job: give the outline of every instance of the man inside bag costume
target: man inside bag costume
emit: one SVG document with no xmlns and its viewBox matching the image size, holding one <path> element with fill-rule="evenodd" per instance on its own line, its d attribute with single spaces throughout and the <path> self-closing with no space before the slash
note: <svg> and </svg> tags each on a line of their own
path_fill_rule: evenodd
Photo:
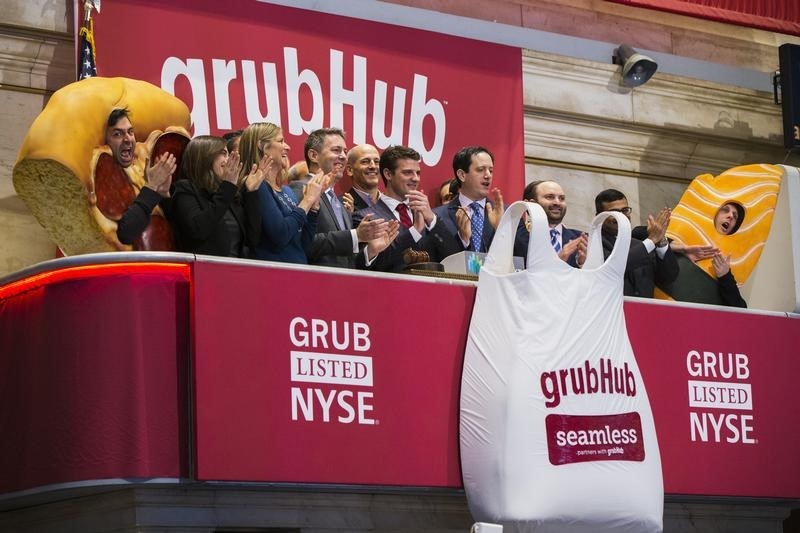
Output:
<svg viewBox="0 0 800 533">
<path fill-rule="evenodd" d="M 670 212 L 666 207 L 656 216 L 648 215 L 647 238 L 643 240 L 632 239 L 630 246 L 624 279 L 624 295 L 648 298 L 653 298 L 656 286 L 667 285 L 675 281 L 679 272 L 679 266 L 666 238 L 666 230 L 669 222 Z M 607 189 L 598 194 L 595 200 L 596 214 L 606 211 L 614 211 L 622 213 L 629 219 L 632 211 L 624 194 L 616 189 Z M 617 233 L 616 220 L 609 218 L 603 223 L 602 236 L 604 254 L 607 258 L 613 248 Z"/>
<path fill-rule="evenodd" d="M 585 258 L 586 250 L 588 243 L 586 234 L 580 231 L 564 227 L 562 223 L 567 211 L 566 196 L 561 186 L 557 182 L 546 180 L 540 180 L 529 183 L 523 191 L 523 200 L 538 203 L 544 210 L 547 216 L 550 233 L 551 244 L 562 260 L 575 267 L 579 267 Z M 514 256 L 521 257 L 526 261 L 529 243 L 530 223 L 526 220 L 518 225 L 514 246 Z"/>
</svg>

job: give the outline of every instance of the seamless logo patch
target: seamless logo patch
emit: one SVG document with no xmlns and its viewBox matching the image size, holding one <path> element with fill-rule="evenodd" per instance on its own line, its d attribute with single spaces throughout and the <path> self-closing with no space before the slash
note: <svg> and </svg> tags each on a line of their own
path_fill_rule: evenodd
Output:
<svg viewBox="0 0 800 533">
<path fill-rule="evenodd" d="M 573 415 L 551 414 L 545 418 L 549 458 L 551 464 L 558 465 L 591 461 L 617 460 L 634 461 L 643 461 L 645 457 L 640 416 L 638 411 L 613 415 Z"/>
</svg>

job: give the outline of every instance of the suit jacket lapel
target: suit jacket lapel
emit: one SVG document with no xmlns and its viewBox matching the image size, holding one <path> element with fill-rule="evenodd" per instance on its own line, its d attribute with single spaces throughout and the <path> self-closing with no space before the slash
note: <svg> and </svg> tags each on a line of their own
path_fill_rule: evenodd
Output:
<svg viewBox="0 0 800 533">
<path fill-rule="evenodd" d="M 334 211 L 329 198 L 327 192 L 323 192 L 320 197 L 321 204 L 325 209 L 325 214 L 330 220 L 333 228 L 339 229 L 339 225 L 336 218 Z"/>
</svg>

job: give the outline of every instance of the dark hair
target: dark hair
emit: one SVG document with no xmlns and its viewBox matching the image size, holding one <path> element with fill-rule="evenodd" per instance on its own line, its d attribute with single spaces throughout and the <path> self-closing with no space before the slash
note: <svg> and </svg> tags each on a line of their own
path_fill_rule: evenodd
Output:
<svg viewBox="0 0 800 533">
<path fill-rule="evenodd" d="M 462 170 L 467 173 L 472 162 L 472 157 L 480 153 L 487 153 L 494 162 L 494 156 L 487 148 L 480 146 L 468 146 L 462 148 L 454 155 L 453 162 L 454 182 L 453 187 L 451 187 L 453 194 L 458 194 L 463 182 L 458 178 L 458 170 Z"/>
<path fill-rule="evenodd" d="M 345 132 L 339 128 L 321 128 L 311 132 L 306 139 L 304 143 L 304 158 L 310 170 L 312 162 L 308 155 L 309 150 L 313 150 L 317 152 L 321 151 L 324 145 L 326 137 L 332 135 L 337 135 L 346 140 Z"/>
<path fill-rule="evenodd" d="M 396 145 L 386 148 L 380 157 L 379 172 L 385 185 L 387 181 L 383 173 L 386 168 L 392 173 L 396 170 L 399 160 L 407 159 L 411 159 L 415 161 L 420 161 L 421 158 L 419 153 L 412 148 L 400 145 Z"/>
<path fill-rule="evenodd" d="M 226 133 L 222 135 L 222 139 L 226 142 L 226 147 L 229 152 L 233 152 L 234 147 L 236 139 L 242 136 L 243 130 L 234 130 Z"/>
<path fill-rule="evenodd" d="M 107 120 L 107 128 L 111 128 L 122 118 L 128 118 L 130 121 L 130 111 L 126 108 L 114 108 L 110 114 Z"/>
<path fill-rule="evenodd" d="M 732 235 L 738 231 L 742 224 L 744 220 L 745 216 L 745 209 L 740 203 L 733 201 L 728 201 L 720 206 L 715 214 L 715 219 L 718 212 L 726 205 L 731 205 L 736 209 L 738 213 L 738 217 L 736 222 L 733 228 L 728 235 Z"/>
<path fill-rule="evenodd" d="M 603 204 L 625 199 L 626 199 L 625 195 L 621 192 L 615 189 L 607 189 L 602 191 L 596 196 L 595 201 L 596 215 L 604 211 Z"/>
<path fill-rule="evenodd" d="M 236 138 L 242 135 L 243 131 L 243 130 L 239 129 L 241 130 L 233 130 L 226 133 L 222 135 L 223 140 L 227 141 L 226 142 Z"/>
<path fill-rule="evenodd" d="M 537 189 L 540 184 L 545 182 L 547 180 L 537 180 L 530 183 L 524 188 L 523 195 L 523 200 L 527 200 L 536 201 Z"/>
<path fill-rule="evenodd" d="M 225 141 L 220 137 L 201 135 L 193 138 L 186 146 L 181 159 L 181 174 L 184 179 L 188 179 L 199 189 L 213 194 L 219 187 L 220 179 L 213 173 L 213 163 L 218 154 L 226 152 Z"/>
<path fill-rule="evenodd" d="M 458 183 L 456 191 L 460 188 L 461 182 L 458 178 L 458 170 L 463 170 L 464 172 L 468 172 L 474 155 L 481 153 L 487 153 L 494 162 L 494 156 L 487 148 L 480 146 L 467 146 L 459 150 L 454 156 L 452 165 L 453 167 L 454 177 Z"/>
</svg>

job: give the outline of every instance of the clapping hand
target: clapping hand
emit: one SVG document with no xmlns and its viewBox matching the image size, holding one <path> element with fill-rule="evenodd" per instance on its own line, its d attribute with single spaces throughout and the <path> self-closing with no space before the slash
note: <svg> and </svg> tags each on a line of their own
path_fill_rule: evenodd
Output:
<svg viewBox="0 0 800 533">
<path fill-rule="evenodd" d="M 471 239 L 471 221 L 469 215 L 464 207 L 459 207 L 456 212 L 456 220 L 459 237 L 463 242 L 469 242 Z"/>
<path fill-rule="evenodd" d="M 429 203 L 427 195 L 421 190 L 409 190 L 406 195 L 409 208 L 412 212 L 414 225 L 417 231 L 422 232 L 426 225 L 430 224 L 433 220 L 434 215 Z"/>
<path fill-rule="evenodd" d="M 395 219 L 384 223 L 385 224 L 383 233 L 377 237 L 369 241 L 368 240 L 366 253 L 368 258 L 373 258 L 390 246 L 397 236 L 398 236 L 400 227 L 399 221 Z"/>
<path fill-rule="evenodd" d="M 354 211 L 354 200 L 351 194 L 349 192 L 342 195 L 342 203 L 344 207 L 351 216 Z"/>
<path fill-rule="evenodd" d="M 501 190 L 499 188 L 495 188 L 491 191 L 493 203 L 487 202 L 486 206 L 488 219 L 493 228 L 497 229 L 498 226 L 505 209 Z"/>
<path fill-rule="evenodd" d="M 221 180 L 236 185 L 238 182 L 239 176 L 241 171 L 242 165 L 240 161 L 240 156 L 238 152 L 234 151 L 229 155 L 227 160 L 223 166 Z"/>
<path fill-rule="evenodd" d="M 388 226 L 388 222 L 381 218 L 374 218 L 374 214 L 368 213 L 363 218 L 356 229 L 357 237 L 359 242 L 369 242 L 375 239 L 382 237 L 386 231 Z"/>
<path fill-rule="evenodd" d="M 322 193 L 329 188 L 332 180 L 331 174 L 327 174 L 323 175 L 321 174 L 314 175 L 303 188 L 303 198 L 300 202 L 299 207 L 303 209 L 307 212 L 312 211 L 317 211 L 319 208 L 319 199 Z"/>
<path fill-rule="evenodd" d="M 246 190 L 251 192 L 256 190 L 267 177 L 267 171 L 272 163 L 272 158 L 264 155 L 258 163 L 254 163 L 245 179 L 245 186 Z M 233 152 L 229 158 L 233 156 L 233 154 L 238 154 L 238 152 Z"/>
<path fill-rule="evenodd" d="M 658 245 L 658 243 L 664 240 L 671 215 L 671 210 L 665 207 L 655 216 L 648 214 L 647 229 L 648 236 L 652 242 Z"/>
<path fill-rule="evenodd" d="M 153 165 L 149 165 L 149 157 L 146 163 L 145 177 L 146 181 L 146 186 L 154 190 L 164 197 L 168 197 L 171 183 L 171 178 L 177 167 L 177 163 L 175 158 L 170 152 L 164 152 L 156 161 Z"/>
<path fill-rule="evenodd" d="M 579 267 L 581 267 L 585 261 L 588 247 L 588 236 L 586 233 L 582 233 L 580 237 L 571 240 L 563 246 L 558 255 L 561 260 L 567 262 L 572 254 L 576 252 L 576 262 Z"/>
<path fill-rule="evenodd" d="M 712 264 L 717 277 L 718 278 L 722 277 L 730 272 L 730 255 L 724 257 L 721 252 L 717 252 L 712 258 Z"/>
</svg>

